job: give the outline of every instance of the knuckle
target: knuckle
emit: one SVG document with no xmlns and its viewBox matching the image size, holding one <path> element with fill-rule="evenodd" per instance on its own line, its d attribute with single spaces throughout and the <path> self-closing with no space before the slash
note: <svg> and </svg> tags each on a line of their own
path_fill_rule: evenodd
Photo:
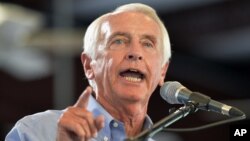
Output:
<svg viewBox="0 0 250 141">
<path fill-rule="evenodd" d="M 80 125 L 76 125 L 75 127 L 75 131 L 79 137 L 84 138 L 86 137 L 86 134 L 82 127 Z"/>
<path fill-rule="evenodd" d="M 88 118 L 93 118 L 93 116 L 92 112 L 88 112 L 88 111 L 85 113 Z"/>
<path fill-rule="evenodd" d="M 86 120 L 83 120 L 81 121 L 84 126 L 86 126 L 87 123 Z"/>
</svg>

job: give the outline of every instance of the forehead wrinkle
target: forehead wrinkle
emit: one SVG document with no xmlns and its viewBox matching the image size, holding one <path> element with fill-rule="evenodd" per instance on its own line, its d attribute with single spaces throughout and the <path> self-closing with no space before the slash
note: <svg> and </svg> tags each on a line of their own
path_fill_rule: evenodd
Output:
<svg viewBox="0 0 250 141">
<path fill-rule="evenodd" d="M 113 33 L 112 33 L 110 37 L 108 38 L 111 39 L 117 36 L 123 36 L 128 38 L 132 38 L 132 35 L 131 34 L 127 32 L 118 31 Z M 149 39 L 153 41 L 156 41 L 157 39 L 158 38 L 153 35 L 149 34 L 142 34 L 138 36 L 140 37 L 138 38 L 143 39 Z"/>
<path fill-rule="evenodd" d="M 129 13 L 136 14 L 142 14 L 147 17 L 146 18 L 147 21 L 152 20 L 155 24 L 156 22 L 156 27 L 159 28 L 158 22 L 157 24 L 156 21 L 150 17 L 149 17 L 143 13 L 139 12 L 130 11 L 128 12 L 110 13 L 106 18 L 104 24 L 105 29 L 106 33 L 103 33 L 104 36 L 107 40 L 108 41 L 115 37 L 116 36 L 122 36 L 126 37 L 130 39 L 132 39 L 132 36 L 134 36 L 134 34 L 129 32 L 130 31 L 114 31 L 114 33 L 112 33 L 113 26 L 115 27 L 117 27 L 112 24 L 117 24 L 115 19 L 118 18 L 122 14 L 131 14 Z M 140 41 L 142 39 L 148 39 L 155 43 L 159 43 L 161 39 L 161 37 L 158 37 L 158 29 L 156 35 L 148 33 L 142 33 L 137 36 L 137 35 L 135 36 L 139 37 Z M 107 32 L 107 26 L 108 28 L 109 32 L 108 34 Z M 160 31 L 159 31 L 160 33 L 162 32 Z"/>
</svg>

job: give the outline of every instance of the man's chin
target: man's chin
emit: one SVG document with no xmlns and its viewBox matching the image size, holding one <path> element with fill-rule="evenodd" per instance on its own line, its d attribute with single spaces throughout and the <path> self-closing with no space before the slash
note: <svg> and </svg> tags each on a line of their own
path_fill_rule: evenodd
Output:
<svg viewBox="0 0 250 141">
<path fill-rule="evenodd" d="M 139 92 L 135 93 L 131 93 L 125 92 L 127 93 L 122 94 L 122 98 L 127 101 L 129 102 L 133 102 L 134 103 L 144 101 L 146 98 L 146 94 L 143 94 Z"/>
</svg>

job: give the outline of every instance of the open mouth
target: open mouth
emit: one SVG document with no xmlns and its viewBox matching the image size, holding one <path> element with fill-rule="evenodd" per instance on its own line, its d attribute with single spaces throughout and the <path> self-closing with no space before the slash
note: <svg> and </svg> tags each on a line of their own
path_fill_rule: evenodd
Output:
<svg viewBox="0 0 250 141">
<path fill-rule="evenodd" d="M 141 71 L 134 69 L 129 69 L 125 70 L 121 72 L 120 71 L 120 76 L 121 76 L 127 80 L 127 81 L 136 82 L 141 82 L 145 77 L 145 76 Z"/>
</svg>

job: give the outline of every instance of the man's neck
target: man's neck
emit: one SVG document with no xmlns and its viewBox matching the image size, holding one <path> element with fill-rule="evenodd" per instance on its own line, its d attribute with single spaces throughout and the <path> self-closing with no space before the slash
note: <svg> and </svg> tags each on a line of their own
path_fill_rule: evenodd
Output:
<svg viewBox="0 0 250 141">
<path fill-rule="evenodd" d="M 145 120 L 147 108 L 147 104 L 135 103 L 127 103 L 125 104 L 121 102 L 117 102 L 117 104 L 116 104 L 113 102 L 109 102 L 103 98 L 102 97 L 98 97 L 98 100 L 101 105 L 106 109 L 111 116 L 120 121 L 124 123 L 125 129 L 127 136 L 134 136 L 141 132 Z"/>
</svg>

